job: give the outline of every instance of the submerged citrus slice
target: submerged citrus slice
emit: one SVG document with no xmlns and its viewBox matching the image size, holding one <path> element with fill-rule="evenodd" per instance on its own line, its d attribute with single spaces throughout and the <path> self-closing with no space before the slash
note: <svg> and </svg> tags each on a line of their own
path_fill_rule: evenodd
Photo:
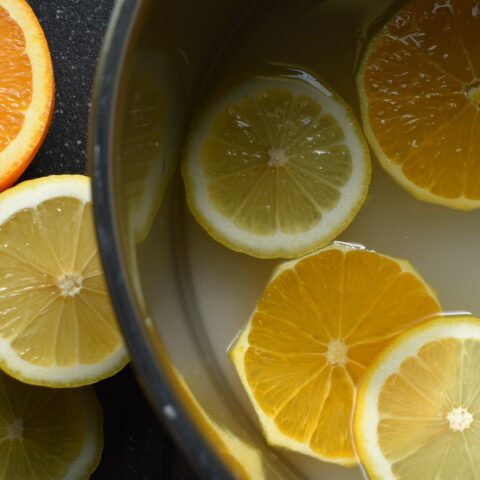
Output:
<svg viewBox="0 0 480 480">
<path fill-rule="evenodd" d="M 183 164 L 183 171 L 189 207 L 201 225 L 216 239 L 229 248 L 259 257 L 296 257 L 328 243 L 350 223 L 365 200 L 370 178 L 370 159 L 363 136 L 351 111 L 337 96 L 320 84 L 286 78 L 262 78 L 254 79 L 233 90 L 211 107 L 194 125 L 189 139 Z"/>
<path fill-rule="evenodd" d="M 381 164 L 393 178 L 418 199 L 464 210 L 480 208 L 480 49 L 477 42 L 480 37 L 480 6 L 477 0 L 419 0 L 410 2 L 389 21 L 372 40 L 365 55 L 357 79 L 366 136 Z"/>
<path fill-rule="evenodd" d="M 49 127 L 53 111 L 54 95 L 54 83 L 53 70 L 47 42 L 37 18 L 25 0 L 0 0 L 0 175 L 0 191 L 11 186 L 20 176 L 31 161 L 41 145 Z"/>
<path fill-rule="evenodd" d="M 356 444 L 360 457 L 372 479 L 424 480 L 451 479 L 477 480 L 480 469 L 480 383 L 478 368 L 480 357 L 480 320 L 472 317 L 449 317 L 425 323 L 407 332 L 396 340 L 371 364 L 358 392 L 354 426 Z"/>
<path fill-rule="evenodd" d="M 56 386 L 72 386 L 90 383 L 113 374 L 124 366 L 128 358 L 113 312 L 106 286 L 98 253 L 93 221 L 90 182 L 88 178 L 80 175 L 46 177 L 22 183 L 0 195 L 0 367 L 13 376 L 28 383 Z"/>
<path fill-rule="evenodd" d="M 267 439 L 271 444 L 287 448 L 331 462 L 347 465 L 356 463 L 351 440 L 350 426 L 355 388 L 360 377 L 374 357 L 395 336 L 411 325 L 438 311 L 439 307 L 432 291 L 407 262 L 364 250 L 335 245 L 304 258 L 287 263 L 278 269 L 262 295 L 252 316 L 231 351 L 231 358 L 259 417 Z"/>
<path fill-rule="evenodd" d="M 151 53 L 139 50 L 130 62 L 128 76 L 128 91 L 134 92 L 127 99 L 122 116 L 125 120 L 121 132 L 121 151 L 119 169 L 122 179 L 122 194 L 124 205 L 123 211 L 126 215 L 128 225 L 135 243 L 140 243 L 147 237 L 159 212 L 169 185 L 177 167 L 177 160 L 180 148 L 182 132 L 178 129 L 180 105 L 176 102 L 179 80 L 174 73 L 180 71 L 173 56 L 167 55 L 165 51 L 152 62 Z"/>
<path fill-rule="evenodd" d="M 1 479 L 30 480 L 78 480 L 88 478 L 98 465 L 103 447 L 102 420 L 102 413 L 93 389 L 89 387 L 72 390 L 63 389 L 57 390 L 25 385 L 0 372 L 0 475 Z"/>
<path fill-rule="evenodd" d="M 223 462 L 227 465 L 230 472 L 235 480 L 265 480 L 265 474 L 262 460 L 262 456 L 259 450 L 244 439 L 233 433 L 226 425 L 220 424 L 211 417 L 201 405 L 191 390 L 186 381 L 177 371 L 174 371 L 177 379 L 181 388 L 181 393 L 185 394 L 183 401 L 187 400 L 189 412 L 202 432 L 202 436 L 208 440 L 213 446 Z"/>
</svg>

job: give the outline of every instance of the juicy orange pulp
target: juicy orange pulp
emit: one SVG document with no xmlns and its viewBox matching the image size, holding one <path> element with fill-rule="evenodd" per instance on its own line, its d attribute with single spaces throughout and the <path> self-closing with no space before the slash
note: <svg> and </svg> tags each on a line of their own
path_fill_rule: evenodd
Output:
<svg viewBox="0 0 480 480">
<path fill-rule="evenodd" d="M 477 208 L 480 204 L 471 201 L 480 201 L 480 13 L 480 5 L 474 0 L 424 0 L 410 3 L 396 14 L 374 39 L 367 53 L 364 67 L 359 78 L 360 96 L 365 96 L 364 115 L 368 117 L 367 133 L 381 162 L 394 177 L 420 198 L 462 209 Z"/>
<path fill-rule="evenodd" d="M 26 45 L 24 35 L 20 27 L 4 8 L 0 6 L 0 128 L 0 151 L 4 150 L 18 134 L 24 122 L 24 113 L 30 104 L 32 97 L 32 70 L 30 61 L 25 49 Z"/>
<path fill-rule="evenodd" d="M 48 45 L 41 27 L 33 11 L 25 0 L 0 0 L 0 191 L 12 185 L 20 176 L 35 156 L 45 137 L 53 115 L 54 95 L 54 76 Z"/>
<path fill-rule="evenodd" d="M 272 419 L 281 436 L 308 446 L 299 450 L 329 461 L 346 464 L 355 462 L 350 435 L 350 425 L 355 387 L 360 377 L 375 356 L 392 338 L 412 324 L 438 311 L 439 307 L 432 292 L 407 262 L 394 259 L 368 251 L 332 247 L 301 260 L 292 267 L 283 269 L 267 287 L 252 318 L 244 360 L 245 375 L 255 402 L 263 414 Z"/>
</svg>

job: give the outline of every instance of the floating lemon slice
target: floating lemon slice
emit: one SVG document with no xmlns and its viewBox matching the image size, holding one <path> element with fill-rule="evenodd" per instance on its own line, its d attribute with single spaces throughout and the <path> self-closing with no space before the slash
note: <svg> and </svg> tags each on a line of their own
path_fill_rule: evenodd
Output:
<svg viewBox="0 0 480 480">
<path fill-rule="evenodd" d="M 50 389 L 25 385 L 0 372 L 0 478 L 8 480 L 77 480 L 89 478 L 91 474 L 98 466 L 103 446 L 102 421 L 102 412 L 92 388 L 88 387 L 73 390 L 63 389 Z"/>
<path fill-rule="evenodd" d="M 365 54 L 357 79 L 365 133 L 382 166 L 399 184 L 418 199 L 462 210 L 480 209 L 480 50 L 477 42 L 480 37 L 480 4 L 473 0 L 420 0 L 410 2 L 395 14 L 372 40 Z"/>
<path fill-rule="evenodd" d="M 119 170 L 122 177 L 124 212 L 127 216 L 129 229 L 133 234 L 132 240 L 136 243 L 142 242 L 148 235 L 162 204 L 166 192 L 175 172 L 181 144 L 181 132 L 176 127 L 180 121 L 179 116 L 180 107 L 176 99 L 179 94 L 178 88 L 179 80 L 175 74 L 179 68 L 175 58 L 165 54 L 158 58 L 158 53 L 154 56 L 149 52 L 141 51 L 131 61 L 128 81 L 129 89 L 135 93 L 128 97 L 123 115 L 125 122 L 122 126 L 120 166 Z"/>
<path fill-rule="evenodd" d="M 342 465 L 356 464 L 350 431 L 351 419 L 356 385 L 373 358 L 397 335 L 411 325 L 438 311 L 439 307 L 432 291 L 407 262 L 364 250 L 337 245 L 329 247 L 307 257 L 284 264 L 277 270 L 257 304 L 257 308 L 232 349 L 231 358 L 248 395 L 252 402 L 269 443 Z"/>
<path fill-rule="evenodd" d="M 22 183 L 0 195 L 0 367 L 14 377 L 27 383 L 64 387 L 88 384 L 111 375 L 121 369 L 129 359 L 116 323 L 99 258 L 93 222 L 90 180 L 77 174 L 47 177 Z"/>
<path fill-rule="evenodd" d="M 0 191 L 11 186 L 20 176 L 32 160 L 43 142 L 52 118 L 54 99 L 54 77 L 49 49 L 42 29 L 34 13 L 25 0 L 0 0 L 0 171 Z"/>
<path fill-rule="evenodd" d="M 280 77 L 272 78 L 258 77 L 229 92 L 194 123 L 187 145 L 182 168 L 189 207 L 201 225 L 217 240 L 229 248 L 259 257 L 296 257 L 326 244 L 348 226 L 365 200 L 370 179 L 370 158 L 363 136 L 353 114 L 344 102 L 324 86 L 318 83 Z"/>
<path fill-rule="evenodd" d="M 369 474 L 369 478 L 383 480 L 395 479 L 399 480 L 416 479 L 428 480 L 443 479 L 476 480 L 480 470 L 480 382 L 478 372 L 480 357 L 480 320 L 472 317 L 448 317 L 423 324 L 409 331 L 397 339 L 371 364 L 358 392 L 354 425 L 355 439 L 359 455 Z"/>
<path fill-rule="evenodd" d="M 236 435 L 225 426 L 219 424 L 210 417 L 197 400 L 184 378 L 176 371 L 174 371 L 184 394 L 188 400 L 189 413 L 194 415 L 195 420 L 200 427 L 205 438 L 214 445 L 216 450 L 220 453 L 221 460 L 226 464 L 236 480 L 264 480 L 265 476 L 263 464 L 260 451 L 245 440 Z"/>
</svg>

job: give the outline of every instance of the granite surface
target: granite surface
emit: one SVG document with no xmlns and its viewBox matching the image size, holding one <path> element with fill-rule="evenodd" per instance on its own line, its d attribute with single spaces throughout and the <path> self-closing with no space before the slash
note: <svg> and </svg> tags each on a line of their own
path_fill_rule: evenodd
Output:
<svg viewBox="0 0 480 480">
<path fill-rule="evenodd" d="M 96 63 L 105 30 L 113 5 L 113 0 L 28 0 L 44 28 L 52 55 L 56 81 L 56 102 L 53 122 L 47 138 L 39 153 L 25 173 L 23 178 L 31 178 L 50 174 L 87 172 L 86 143 L 91 92 Z M 165 479 L 192 480 L 196 478 L 145 400 L 137 384 L 131 366 L 127 367 L 113 378 L 98 383 L 95 388 L 103 408 L 105 445 L 101 464 L 93 476 L 93 480 L 160 480 Z"/>
</svg>

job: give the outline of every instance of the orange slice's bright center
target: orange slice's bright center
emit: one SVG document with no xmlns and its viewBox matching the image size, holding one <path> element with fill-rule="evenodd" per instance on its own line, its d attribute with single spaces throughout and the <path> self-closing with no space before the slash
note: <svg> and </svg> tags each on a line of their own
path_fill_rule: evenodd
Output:
<svg viewBox="0 0 480 480">
<path fill-rule="evenodd" d="M 480 82 L 476 82 L 476 83 L 467 88 L 467 96 L 471 102 L 475 104 L 480 107 Z"/>
<path fill-rule="evenodd" d="M 343 366 L 348 360 L 348 348 L 346 344 L 340 339 L 334 339 L 329 342 L 327 351 L 325 354 L 327 360 L 330 365 L 335 366 Z"/>
<path fill-rule="evenodd" d="M 460 407 L 451 410 L 447 415 L 447 419 L 449 422 L 450 429 L 455 432 L 462 432 L 470 427 L 473 422 L 473 415 L 467 409 Z"/>
</svg>

